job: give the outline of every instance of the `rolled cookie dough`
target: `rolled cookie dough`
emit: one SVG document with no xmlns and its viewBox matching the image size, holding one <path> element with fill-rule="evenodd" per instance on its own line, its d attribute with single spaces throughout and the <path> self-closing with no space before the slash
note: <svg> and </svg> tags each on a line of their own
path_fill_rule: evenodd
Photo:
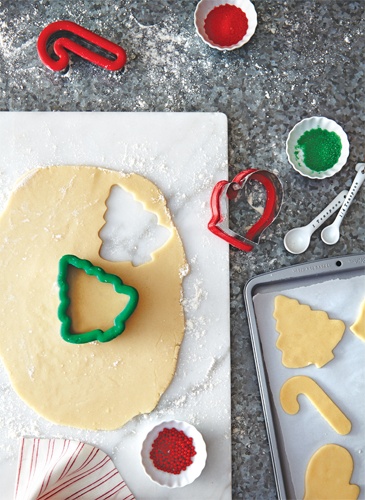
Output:
<svg viewBox="0 0 365 500">
<path fill-rule="evenodd" d="M 344 448 L 338 445 L 332 444 L 327 444 L 318 449 L 311 458 L 306 469 L 305 482 L 305 491 L 304 500 L 357 500 L 360 490 L 359 486 L 350 483 L 353 470 L 353 460 L 350 453 Z"/>
<path fill-rule="evenodd" d="M 319 368 L 323 366 L 334 358 L 332 351 L 342 338 L 345 330 L 345 325 L 342 321 L 329 319 L 327 313 L 323 311 L 314 311 L 307 305 L 300 304 L 297 300 L 288 298 L 282 295 L 275 296 L 275 309 L 273 315 L 276 320 L 276 330 L 280 333 L 275 346 L 282 351 L 282 363 L 285 367 L 292 368 L 299 368 L 314 364 Z"/>
<path fill-rule="evenodd" d="M 39 414 L 55 423 L 89 429 L 117 429 L 137 414 L 151 412 L 172 380 L 184 331 L 184 317 L 181 303 L 182 280 L 187 268 L 183 245 L 172 220 L 163 195 L 156 186 L 146 179 L 134 174 L 128 175 L 104 169 L 80 166 L 62 166 L 38 169 L 24 176 L 16 185 L 7 206 L 0 219 L 0 288 L 1 306 L 0 355 L 9 374 L 12 385 L 21 398 Z M 57 311 L 59 304 L 57 281 L 59 259 L 66 254 L 72 254 L 119 276 L 125 284 L 135 287 L 139 293 L 139 302 L 136 310 L 128 320 L 123 334 L 108 343 L 70 344 L 61 339 Z M 130 192 L 149 210 L 157 215 L 159 223 L 171 231 L 171 236 L 164 246 L 152 254 L 152 260 L 135 268 L 130 262 L 110 262 L 101 258 L 99 252 L 102 242 L 97 234 L 105 223 L 106 202 L 112 185 L 117 185 Z M 121 308 L 120 295 L 107 289 L 107 300 L 98 302 L 98 297 L 109 284 L 100 284 L 96 278 L 89 277 L 89 283 L 80 282 L 79 289 L 89 292 L 90 303 L 95 305 L 94 328 L 105 328 Z M 79 328 L 86 327 L 78 318 Z"/>
</svg>

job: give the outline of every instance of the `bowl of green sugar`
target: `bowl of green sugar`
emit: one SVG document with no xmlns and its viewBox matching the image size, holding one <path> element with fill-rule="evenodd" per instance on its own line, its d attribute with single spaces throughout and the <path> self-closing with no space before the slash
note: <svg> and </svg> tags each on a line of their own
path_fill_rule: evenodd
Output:
<svg viewBox="0 0 365 500">
<path fill-rule="evenodd" d="M 286 144 L 286 151 L 288 159 L 293 168 L 302 175 L 310 178 L 321 179 L 328 178 L 339 172 L 346 162 L 349 154 L 349 142 L 346 134 L 342 128 L 334 121 L 324 117 L 312 117 L 307 118 L 296 124 L 289 134 Z"/>
</svg>

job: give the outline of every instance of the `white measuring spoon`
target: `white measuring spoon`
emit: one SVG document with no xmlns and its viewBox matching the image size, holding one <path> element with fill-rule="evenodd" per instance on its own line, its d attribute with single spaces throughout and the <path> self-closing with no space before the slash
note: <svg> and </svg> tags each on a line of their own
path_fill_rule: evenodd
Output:
<svg viewBox="0 0 365 500">
<path fill-rule="evenodd" d="M 365 179 L 365 163 L 358 163 L 355 168 L 357 173 L 342 207 L 334 222 L 322 230 L 321 237 L 323 242 L 328 245 L 332 245 L 336 243 L 339 239 L 340 233 L 339 229 L 343 219 L 356 194 L 360 188 Z"/>
<path fill-rule="evenodd" d="M 344 189 L 314 220 L 307 225 L 303 227 L 294 228 L 287 233 L 284 238 L 284 245 L 287 251 L 294 254 L 299 254 L 304 252 L 309 246 L 311 235 L 337 210 L 342 206 L 346 198 L 348 191 Z"/>
</svg>

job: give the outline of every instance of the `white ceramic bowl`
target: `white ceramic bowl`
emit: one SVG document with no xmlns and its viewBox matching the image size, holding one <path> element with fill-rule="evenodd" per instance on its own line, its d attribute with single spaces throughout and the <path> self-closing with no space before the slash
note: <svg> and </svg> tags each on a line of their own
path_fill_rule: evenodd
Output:
<svg viewBox="0 0 365 500">
<path fill-rule="evenodd" d="M 239 48 L 248 42 L 254 33 L 257 25 L 257 14 L 254 5 L 248 0 L 201 0 L 197 5 L 194 16 L 194 22 L 197 32 L 204 42 L 212 48 L 220 50 L 233 50 Z M 220 46 L 209 39 L 204 28 L 205 20 L 207 16 L 214 8 L 226 4 L 233 5 L 241 9 L 246 15 L 248 22 L 248 28 L 245 35 L 237 44 L 229 46 Z"/>
<path fill-rule="evenodd" d="M 286 143 L 286 151 L 288 159 L 294 169 L 302 175 L 311 178 L 322 179 L 330 177 L 339 172 L 346 162 L 349 154 L 349 144 L 347 136 L 343 129 L 334 121 L 323 117 L 310 117 L 312 118 L 307 118 L 296 124 L 289 134 Z M 325 129 L 331 132 L 335 132 L 340 137 L 342 146 L 341 153 L 337 163 L 334 166 L 327 170 L 318 172 L 314 171 L 307 167 L 301 159 L 296 158 L 295 153 L 295 149 L 298 139 L 307 131 L 316 128 Z"/>
<path fill-rule="evenodd" d="M 147 435 L 143 443 L 141 453 L 141 459 L 144 470 L 151 480 L 162 486 L 172 488 L 185 486 L 193 482 L 201 473 L 205 466 L 207 456 L 205 443 L 201 434 L 194 426 L 182 421 L 171 420 L 163 422 L 153 428 Z M 192 464 L 184 471 L 177 475 L 159 470 L 155 467 L 151 458 L 150 454 L 154 440 L 158 437 L 159 432 L 163 431 L 164 428 L 170 429 L 174 428 L 179 431 L 183 431 L 187 437 L 193 438 L 193 446 L 195 447 L 196 455 L 192 457 Z"/>
</svg>

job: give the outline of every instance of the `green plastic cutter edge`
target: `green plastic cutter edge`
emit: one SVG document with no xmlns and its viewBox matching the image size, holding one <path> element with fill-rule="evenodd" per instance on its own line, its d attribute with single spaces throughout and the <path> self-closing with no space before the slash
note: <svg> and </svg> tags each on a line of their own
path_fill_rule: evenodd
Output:
<svg viewBox="0 0 365 500">
<path fill-rule="evenodd" d="M 125 329 L 125 322 L 132 314 L 136 308 L 139 298 L 137 290 L 130 286 L 124 285 L 121 279 L 116 275 L 107 273 L 101 268 L 93 265 L 90 261 L 79 258 L 73 255 L 64 255 L 59 262 L 59 269 L 58 280 L 60 304 L 58 310 L 58 317 L 61 322 L 61 337 L 66 341 L 71 343 L 80 344 L 96 341 L 104 343 L 112 340 L 121 334 Z M 95 276 L 100 282 L 112 284 L 116 292 L 122 294 L 129 296 L 129 300 L 127 304 L 120 314 L 115 317 L 114 322 L 114 326 L 105 331 L 97 329 L 81 334 L 73 334 L 70 330 L 72 322 L 71 318 L 66 313 L 71 301 L 68 296 L 69 286 L 67 282 L 67 274 L 69 265 L 85 271 L 87 275 Z"/>
</svg>

